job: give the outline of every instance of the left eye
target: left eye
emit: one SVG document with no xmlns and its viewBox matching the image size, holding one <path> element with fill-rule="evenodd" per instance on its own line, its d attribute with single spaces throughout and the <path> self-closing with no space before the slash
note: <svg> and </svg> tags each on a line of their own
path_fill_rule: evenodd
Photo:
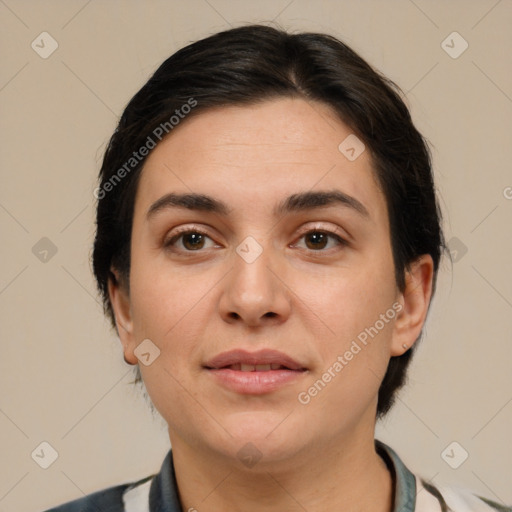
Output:
<svg viewBox="0 0 512 512">
<path fill-rule="evenodd" d="M 312 230 L 302 235 L 300 239 L 305 238 L 306 240 L 307 249 L 312 251 L 316 251 L 320 250 L 325 249 L 330 239 L 335 240 L 335 245 L 346 245 L 346 241 L 339 236 L 331 232 L 318 230 Z"/>
</svg>

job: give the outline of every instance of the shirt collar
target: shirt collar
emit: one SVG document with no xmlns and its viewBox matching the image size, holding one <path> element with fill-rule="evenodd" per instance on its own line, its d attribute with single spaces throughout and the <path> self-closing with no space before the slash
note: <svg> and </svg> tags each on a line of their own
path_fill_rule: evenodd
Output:
<svg viewBox="0 0 512 512">
<path fill-rule="evenodd" d="M 413 473 L 407 468 L 394 450 L 379 440 L 375 440 L 375 445 L 377 453 L 383 458 L 391 472 L 395 481 L 394 504 L 393 512 L 414 512 L 416 499 L 416 479 Z"/>
<path fill-rule="evenodd" d="M 415 508 L 416 494 L 416 481 L 415 477 L 404 464 L 395 451 L 391 448 L 379 440 L 375 440 L 375 445 L 377 453 L 382 457 L 388 466 L 393 476 L 394 482 L 394 505 L 393 512 L 414 512 Z M 160 472 L 154 478 L 151 486 L 149 499 L 151 512 L 181 512 L 181 507 L 179 499 L 172 455 L 172 450 L 169 451 L 162 464 Z"/>
<path fill-rule="evenodd" d="M 182 511 L 178 495 L 178 491 L 172 455 L 172 450 L 169 450 L 162 464 L 160 472 L 154 478 L 151 486 L 149 498 L 150 512 L 180 512 Z"/>
</svg>

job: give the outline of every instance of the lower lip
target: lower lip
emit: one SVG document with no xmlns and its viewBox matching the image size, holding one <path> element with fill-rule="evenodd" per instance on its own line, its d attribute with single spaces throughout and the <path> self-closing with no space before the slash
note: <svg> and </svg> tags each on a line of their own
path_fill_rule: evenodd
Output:
<svg viewBox="0 0 512 512">
<path fill-rule="evenodd" d="M 238 393 L 255 395 L 269 393 L 277 390 L 282 387 L 299 379 L 306 373 L 305 371 L 285 370 L 255 371 L 245 372 L 225 368 L 223 369 L 208 369 L 208 371 L 220 384 L 229 389 Z"/>
</svg>

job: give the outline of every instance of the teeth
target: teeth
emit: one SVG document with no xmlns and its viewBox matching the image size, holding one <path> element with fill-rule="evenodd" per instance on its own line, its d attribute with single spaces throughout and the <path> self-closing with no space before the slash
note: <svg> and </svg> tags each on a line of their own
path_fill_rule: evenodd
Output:
<svg viewBox="0 0 512 512">
<path fill-rule="evenodd" d="M 288 369 L 287 368 L 277 363 L 261 364 L 256 365 L 248 364 L 244 364 L 236 363 L 238 364 L 233 364 L 226 368 L 236 371 L 250 372 L 259 371 L 268 371 L 275 370 Z"/>
<path fill-rule="evenodd" d="M 230 366 L 230 369 L 245 372 L 262 371 L 266 371 L 275 370 L 281 368 L 281 365 L 277 364 L 261 364 L 257 365 L 245 364 L 234 364 Z"/>
</svg>

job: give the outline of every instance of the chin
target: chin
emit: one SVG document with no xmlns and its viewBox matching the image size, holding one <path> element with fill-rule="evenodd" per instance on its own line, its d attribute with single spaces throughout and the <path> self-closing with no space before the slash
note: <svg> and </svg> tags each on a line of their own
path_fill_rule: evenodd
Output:
<svg viewBox="0 0 512 512">
<path fill-rule="evenodd" d="M 248 444 L 263 453 L 265 458 L 282 459 L 289 457 L 291 453 L 301 449 L 301 440 L 305 430 L 300 431 L 294 423 L 292 415 L 288 416 L 289 412 L 261 411 L 240 413 L 231 415 L 225 422 L 225 427 L 233 437 L 228 439 L 229 443 L 236 448 L 237 452 Z"/>
<path fill-rule="evenodd" d="M 287 416 L 291 411 L 280 410 L 263 410 L 259 411 L 255 410 L 240 412 L 233 412 L 225 416 L 221 422 L 234 437 L 249 438 L 256 440 L 261 440 L 279 435 L 282 432 L 289 433 L 293 423 L 293 415 Z"/>
</svg>

